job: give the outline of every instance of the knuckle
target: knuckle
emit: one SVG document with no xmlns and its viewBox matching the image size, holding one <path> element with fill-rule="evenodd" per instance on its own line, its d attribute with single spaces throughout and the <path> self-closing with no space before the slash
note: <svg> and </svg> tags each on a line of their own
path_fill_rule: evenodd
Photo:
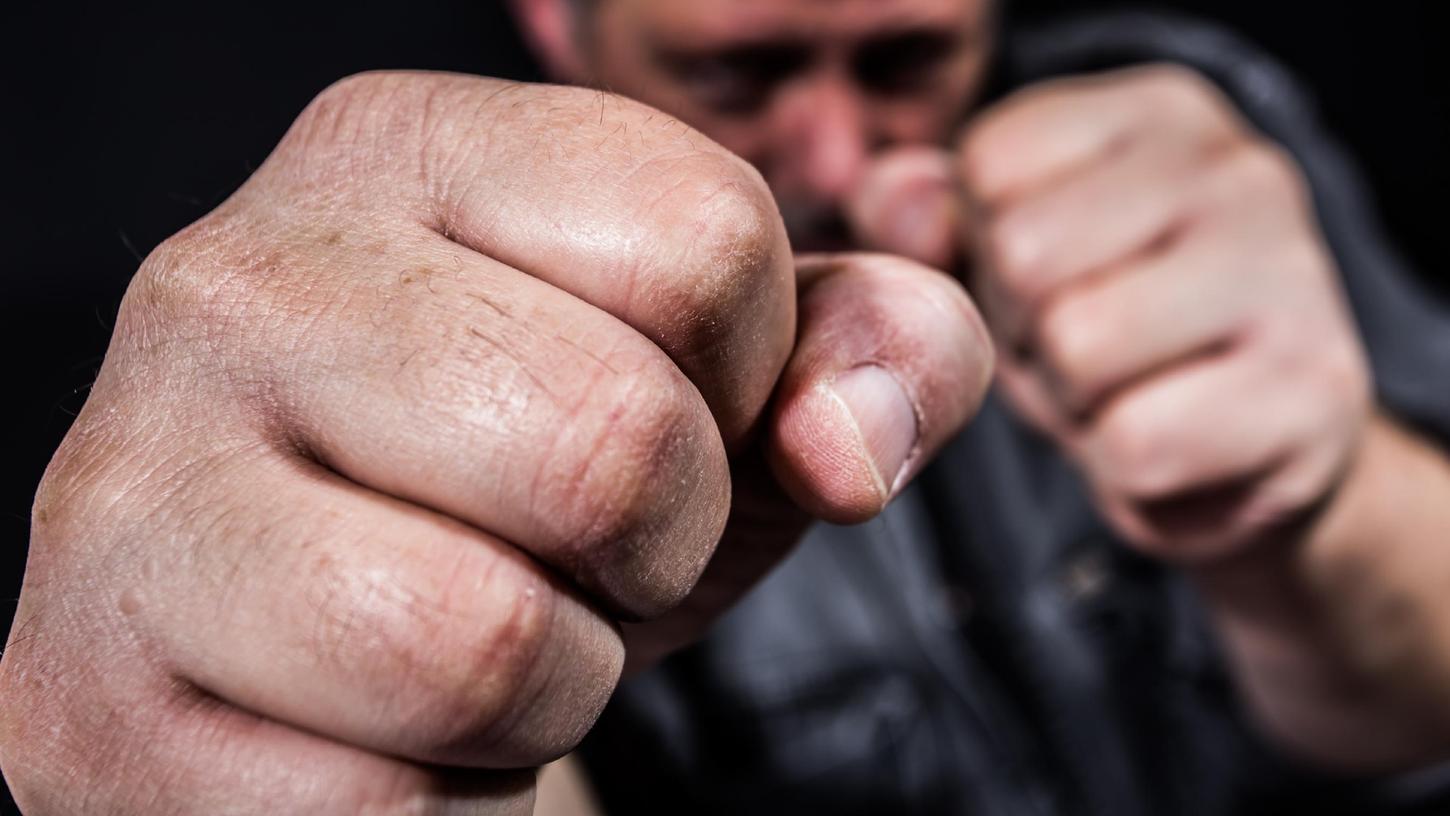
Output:
<svg viewBox="0 0 1450 816">
<path fill-rule="evenodd" d="M 202 276 L 205 266 L 196 262 L 208 251 L 204 235 L 210 232 L 203 221 L 166 239 L 149 254 L 133 278 L 122 312 L 126 316 L 138 310 L 167 322 L 194 318 L 215 307 L 217 299 L 207 297 Z"/>
<path fill-rule="evenodd" d="M 303 264 L 294 237 L 257 223 L 253 215 L 227 205 L 162 241 L 145 259 L 129 287 L 121 317 L 146 316 L 140 324 L 118 324 L 118 328 L 151 332 L 157 335 L 177 334 L 172 330 L 200 327 L 208 332 L 232 323 L 244 307 L 265 300 L 264 292 L 286 285 L 287 274 Z"/>
<path fill-rule="evenodd" d="M 1165 444 L 1155 421 L 1150 417 L 1143 416 L 1129 403 L 1115 409 L 1104 422 L 1100 432 L 1100 450 L 1113 475 L 1113 489 L 1134 500 L 1151 501 L 1170 496 L 1175 488 L 1168 458 L 1169 449 Z"/>
<path fill-rule="evenodd" d="M 1049 82 L 1016 91 L 1005 100 L 982 113 L 964 131 L 957 144 L 958 171 L 965 186 L 974 196 L 989 206 L 1009 193 L 1021 168 L 1021 145 L 1024 135 L 1029 135 L 1036 126 L 1041 106 L 1061 92 L 1061 84 Z"/>
<path fill-rule="evenodd" d="M 386 72 L 363 72 L 337 80 L 315 96 L 299 116 L 293 127 L 284 139 L 284 144 L 305 149 L 332 146 L 356 146 L 367 139 L 378 117 L 385 114 L 390 102 L 394 101 L 407 84 L 400 75 Z"/>
<path fill-rule="evenodd" d="M 500 740 L 531 669 L 550 634 L 552 593 L 543 581 L 520 570 L 494 569 L 464 592 L 456 579 L 431 574 L 420 586 L 409 586 L 399 574 L 345 574 L 335 563 L 319 562 L 320 612 L 315 647 L 393 707 L 392 714 L 404 732 L 399 738 L 415 749 L 441 758 L 488 747 Z"/>
<path fill-rule="evenodd" d="M 1037 241 L 1037 226 L 1034 219 L 1018 210 L 993 219 L 984 232 L 984 240 L 989 269 L 998 288 L 1015 302 L 1026 305 L 1037 301 L 1043 294 L 1037 271 L 1030 261 Z"/>
<path fill-rule="evenodd" d="M 306 307 L 306 301 L 286 296 L 306 278 L 291 274 L 306 263 L 302 254 L 284 239 L 275 237 L 263 242 L 233 214 L 213 215 L 164 240 L 145 260 L 129 286 L 116 321 L 117 342 L 106 361 L 137 375 L 146 370 L 175 372 L 178 367 L 187 368 L 187 377 L 203 377 L 216 384 L 212 375 L 232 374 L 250 358 L 242 351 L 253 342 L 272 343 L 278 338 L 262 317 L 281 311 L 297 312 Z"/>
<path fill-rule="evenodd" d="M 1265 525 L 1275 525 L 1300 514 L 1305 508 L 1310 506 L 1323 497 L 1326 490 L 1326 483 L 1331 477 L 1321 472 L 1311 471 L 1279 480 L 1264 491 L 1259 515 Z"/>
<path fill-rule="evenodd" d="M 544 586 L 531 584 L 508 591 L 495 591 L 490 606 L 494 619 L 482 625 L 470 625 L 463 619 L 454 619 L 448 630 L 419 640 L 418 645 L 434 649 L 421 665 L 433 669 L 428 680 L 432 692 L 421 695 L 422 707 L 415 721 L 426 724 L 438 749 L 445 754 L 476 749 L 480 745 L 491 745 L 506 737 L 506 727 L 523 694 L 530 672 L 549 635 L 548 610 L 552 594 Z M 453 660 L 439 661 L 436 655 L 457 655 Z M 428 659 L 443 665 L 427 666 Z"/>
<path fill-rule="evenodd" d="M 75 424 L 51 460 L 42 477 L 33 500 L 31 518 L 32 558 L 39 554 L 40 547 L 50 540 L 66 540 L 85 527 L 85 508 L 92 502 L 87 494 L 94 492 L 93 481 L 80 478 L 87 468 L 83 453 L 84 446 L 78 438 L 87 431 L 83 420 Z"/>
<path fill-rule="evenodd" d="M 1307 197 L 1307 184 L 1296 162 L 1284 148 L 1265 140 L 1251 140 L 1225 155 L 1219 170 L 1226 175 L 1229 187 L 1250 200 L 1300 204 Z"/>
<path fill-rule="evenodd" d="M 688 346 L 709 348 L 737 325 L 739 316 L 764 296 L 781 293 L 789 282 L 789 247 L 772 197 L 759 173 L 735 157 L 720 153 L 703 153 L 692 159 L 672 192 L 659 203 L 669 224 L 662 237 L 671 245 L 683 248 L 681 265 L 686 272 L 663 296 L 659 311 L 673 323 L 671 334 Z M 688 213 L 683 219 L 674 213 Z"/>
<path fill-rule="evenodd" d="M 1373 398 L 1374 387 L 1373 374 L 1363 349 L 1355 342 L 1332 343 L 1332 349 L 1320 351 L 1316 358 L 1319 362 L 1324 390 L 1327 398 L 1326 404 L 1336 406 L 1337 410 L 1362 414 L 1367 413 Z"/>
<path fill-rule="evenodd" d="M 1069 298 L 1048 303 L 1040 318 L 1037 341 L 1038 349 L 1050 369 L 1063 381 L 1091 386 L 1085 381 L 1091 379 L 1098 363 L 1109 349 L 1109 338 L 1104 336 L 1107 325 L 1095 304 L 1084 298 Z"/>
<path fill-rule="evenodd" d="M 981 196 L 990 196 L 994 189 L 995 143 L 995 120 L 989 120 L 969 128 L 961 138 L 958 148 L 958 166 L 961 177 L 966 188 Z"/>
<path fill-rule="evenodd" d="M 370 189 L 377 179 L 387 178 L 393 195 L 418 192 L 433 159 L 425 136 L 437 127 L 439 118 L 462 106 L 463 95 L 453 92 L 462 82 L 455 77 L 404 72 L 373 71 L 351 75 L 333 83 L 314 97 L 290 128 L 261 173 L 289 190 L 290 197 L 313 201 L 331 201 L 347 190 Z M 286 168 L 282 175 L 272 171 L 274 164 Z"/>
<path fill-rule="evenodd" d="M 1334 284 L 1334 267 L 1325 250 L 1313 236 L 1300 234 L 1281 235 L 1276 245 L 1265 252 L 1265 266 L 1273 271 L 1281 286 L 1306 287 L 1305 291 L 1323 291 L 1326 286 L 1332 291 Z"/>
<path fill-rule="evenodd" d="M 1172 63 L 1159 63 L 1140 69 L 1144 92 L 1152 104 L 1152 108 L 1160 114 L 1175 118 L 1184 117 L 1199 119 L 1216 114 L 1222 108 L 1222 95 L 1218 88 L 1203 74 L 1182 64 Z"/>
<path fill-rule="evenodd" d="M 1161 62 L 1145 66 L 1139 69 L 1144 82 L 1155 90 L 1168 96 L 1177 96 L 1184 93 L 1202 93 L 1210 84 L 1199 72 L 1180 63 L 1168 62 Z"/>
<path fill-rule="evenodd" d="M 125 539 L 117 532 L 144 518 L 145 491 L 138 489 L 148 476 L 157 477 L 139 455 L 154 439 L 126 406 L 98 405 L 108 398 L 97 394 L 69 430 L 41 477 L 32 505 L 32 543 L 26 575 L 35 576 L 39 567 L 51 565 L 40 557 L 52 548 L 72 549 L 108 540 Z"/>
<path fill-rule="evenodd" d="M 1098 431 L 1097 445 L 1104 460 L 1114 472 L 1123 473 L 1137 470 L 1144 458 L 1143 452 L 1146 446 L 1144 436 L 1135 423 L 1124 418 L 1124 409 L 1120 407 L 1107 417 Z"/>
<path fill-rule="evenodd" d="M 577 421 L 583 429 L 584 444 L 552 462 L 552 469 L 541 481 L 541 516 L 565 520 L 551 535 L 566 543 L 565 567 L 588 588 L 635 615 L 648 616 L 678 601 L 693 583 L 694 569 L 671 569 L 670 564 L 702 566 L 715 538 L 694 532 L 694 523 L 711 505 L 700 500 L 709 494 L 700 485 L 723 480 L 724 454 L 718 443 L 707 413 L 680 376 L 658 362 L 600 388 Z M 658 569 L 642 570 L 644 563 L 655 563 Z M 723 518 L 705 526 L 723 527 Z"/>
</svg>

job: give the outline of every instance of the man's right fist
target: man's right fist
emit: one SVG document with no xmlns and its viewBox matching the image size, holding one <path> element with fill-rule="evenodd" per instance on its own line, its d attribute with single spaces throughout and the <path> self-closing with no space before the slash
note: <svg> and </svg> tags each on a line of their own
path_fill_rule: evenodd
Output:
<svg viewBox="0 0 1450 816">
<path fill-rule="evenodd" d="M 847 522 L 871 517 L 975 409 L 990 375 L 991 351 L 973 305 L 948 277 L 894 258 L 839 256 L 794 263 L 775 205 L 756 172 L 708 140 L 656 111 L 600 92 L 435 74 L 369 74 L 343 81 L 317 97 L 255 177 L 218 209 L 149 256 L 127 292 L 103 371 L 37 494 L 27 578 L 0 674 L 0 765 L 27 814 L 527 813 L 535 766 L 568 751 L 590 727 L 619 678 L 627 650 L 636 664 L 693 638 L 786 551 L 811 516 Z"/>
</svg>

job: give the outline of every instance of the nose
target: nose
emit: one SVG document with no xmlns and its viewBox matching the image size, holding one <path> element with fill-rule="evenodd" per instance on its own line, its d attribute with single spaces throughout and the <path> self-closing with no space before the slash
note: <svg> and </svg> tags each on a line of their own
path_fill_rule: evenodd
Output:
<svg viewBox="0 0 1450 816">
<path fill-rule="evenodd" d="M 785 153 L 806 196 L 820 202 L 838 203 L 852 190 L 864 171 L 869 153 L 867 113 L 862 95 L 843 78 L 825 77 L 797 88 L 788 101 L 787 114 L 790 125 L 786 130 L 787 142 Z"/>
</svg>

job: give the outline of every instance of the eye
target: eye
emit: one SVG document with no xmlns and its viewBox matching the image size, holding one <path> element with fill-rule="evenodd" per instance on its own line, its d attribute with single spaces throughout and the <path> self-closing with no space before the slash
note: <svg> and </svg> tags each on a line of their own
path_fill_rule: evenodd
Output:
<svg viewBox="0 0 1450 816">
<path fill-rule="evenodd" d="M 868 43 L 859 50 L 854 61 L 854 70 L 858 80 L 864 87 L 879 93 L 909 93 L 930 86 L 938 71 L 957 55 L 962 45 L 959 36 L 937 31 L 911 31 L 892 35 Z"/>
<path fill-rule="evenodd" d="M 675 54 L 664 57 L 665 68 L 686 88 L 687 93 L 700 103 L 723 113 L 734 114 L 748 114 L 760 109 L 779 85 L 802 68 L 806 61 L 806 54 L 798 48 L 775 46 L 756 46 L 705 54 Z"/>
</svg>

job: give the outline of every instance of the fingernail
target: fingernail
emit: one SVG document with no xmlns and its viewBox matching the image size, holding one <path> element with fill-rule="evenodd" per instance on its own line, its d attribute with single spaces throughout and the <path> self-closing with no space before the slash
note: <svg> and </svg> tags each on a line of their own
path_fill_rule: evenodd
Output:
<svg viewBox="0 0 1450 816">
<path fill-rule="evenodd" d="M 831 386 L 831 390 L 849 412 L 870 461 L 877 486 L 884 502 L 894 494 L 918 439 L 917 415 L 912 402 L 896 377 L 880 365 L 868 364 L 850 370 L 837 377 Z"/>
</svg>

